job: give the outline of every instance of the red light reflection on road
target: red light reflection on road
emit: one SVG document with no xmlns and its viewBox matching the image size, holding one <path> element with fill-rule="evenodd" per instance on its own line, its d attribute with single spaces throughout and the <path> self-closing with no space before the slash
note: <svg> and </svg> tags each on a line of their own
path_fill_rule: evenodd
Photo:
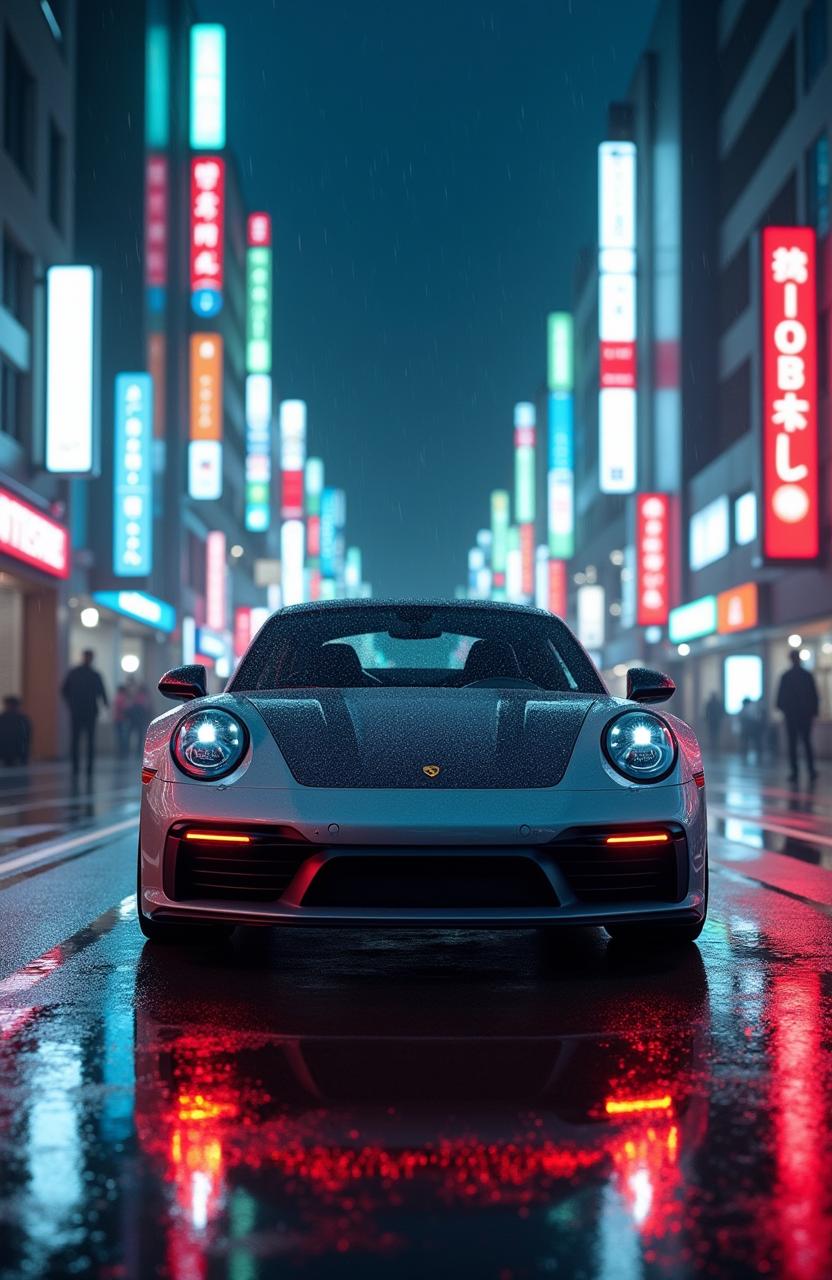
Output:
<svg viewBox="0 0 832 1280">
<path fill-rule="evenodd" d="M 818 1280 L 829 1275 L 828 1264 L 832 1251 L 832 1228 L 827 1212 L 830 1175 L 828 1106 L 824 1094 L 822 1039 L 822 997 L 820 977 L 815 971 L 775 977 L 771 1001 L 774 1071 L 772 1087 L 778 1190 L 773 1203 L 775 1228 L 786 1272 L 794 1280 Z"/>
<path fill-rule="evenodd" d="M 538 1110 L 497 1112 L 505 1137 L 495 1141 L 476 1132 L 477 1127 L 496 1123 L 490 1110 L 456 1121 L 450 1115 L 437 1122 L 436 1135 L 416 1139 L 414 1115 L 380 1103 L 362 1111 L 349 1104 L 321 1105 L 309 1091 L 308 1068 L 297 1078 L 309 1096 L 309 1105 L 287 1107 L 242 1066 L 251 1044 L 237 1046 L 187 1036 L 159 1048 L 150 1058 L 156 1069 L 138 1073 L 146 1082 L 137 1106 L 137 1129 L 143 1149 L 166 1163 L 166 1177 L 176 1190 L 168 1227 L 168 1266 L 177 1280 L 204 1280 L 210 1231 L 228 1203 L 230 1171 L 246 1168 L 279 1175 L 282 1186 L 279 1196 L 298 1218 L 291 1246 L 308 1255 L 322 1255 L 333 1250 L 395 1251 L 402 1243 L 383 1228 L 386 1212 L 425 1195 L 439 1205 L 477 1209 L 500 1207 L 520 1212 L 549 1203 L 558 1186 L 580 1183 L 584 1177 L 612 1180 L 637 1234 L 657 1240 L 680 1226 L 682 1210 L 680 1159 L 683 1120 L 677 1112 L 680 1099 L 666 1090 L 667 1078 L 650 1081 L 639 1095 L 607 1078 L 588 1085 L 586 1102 L 566 1120 L 551 1109 L 558 1092 Z M 627 1074 L 650 1072 L 652 1055 L 644 1043 L 633 1046 Z M 302 1041 L 270 1043 L 269 1050 L 296 1069 Z"/>
</svg>

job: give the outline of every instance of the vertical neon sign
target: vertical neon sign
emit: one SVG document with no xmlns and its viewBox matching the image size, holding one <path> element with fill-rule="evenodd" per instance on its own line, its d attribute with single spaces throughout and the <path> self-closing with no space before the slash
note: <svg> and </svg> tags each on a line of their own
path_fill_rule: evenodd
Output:
<svg viewBox="0 0 832 1280">
<path fill-rule="evenodd" d="M 636 148 L 632 142 L 608 141 L 599 146 L 599 479 L 601 491 L 605 493 L 632 493 L 636 486 L 636 225 Z"/>
<path fill-rule="evenodd" d="M 151 376 L 145 372 L 117 374 L 115 382 L 113 569 L 116 576 L 142 576 L 152 571 L 153 537 L 152 482 L 153 388 Z"/>
<path fill-rule="evenodd" d="M 804 560 L 816 558 L 819 552 L 816 258 L 815 230 L 808 227 L 764 227 L 762 234 L 762 339 L 763 405 L 762 441 L 763 463 L 763 553 L 771 560 Z"/>
</svg>

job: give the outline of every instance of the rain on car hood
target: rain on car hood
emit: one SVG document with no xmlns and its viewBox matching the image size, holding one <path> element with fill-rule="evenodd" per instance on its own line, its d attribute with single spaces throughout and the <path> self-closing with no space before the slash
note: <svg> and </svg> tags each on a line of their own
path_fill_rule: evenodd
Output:
<svg viewBox="0 0 832 1280">
<path fill-rule="evenodd" d="M 246 699 L 262 716 L 295 779 L 304 786 L 328 787 L 445 789 L 551 787 L 562 779 L 584 720 L 596 696 L 523 689 L 428 689 L 424 688 L 336 689 L 314 688 L 250 695 Z M 424 772 L 425 765 L 440 767 L 433 778 Z"/>
</svg>

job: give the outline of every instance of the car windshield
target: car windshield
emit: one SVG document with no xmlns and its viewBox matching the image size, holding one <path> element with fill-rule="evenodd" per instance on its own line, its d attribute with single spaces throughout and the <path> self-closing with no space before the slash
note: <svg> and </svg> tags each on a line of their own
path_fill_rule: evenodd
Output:
<svg viewBox="0 0 832 1280">
<path fill-rule="evenodd" d="M 460 605 L 441 606 L 404 604 L 323 607 L 275 614 L 263 627 L 229 685 L 230 692 L 316 687 L 347 688 L 397 686 L 470 688 L 482 687 L 531 688 L 564 692 L 604 692 L 604 687 L 592 663 L 567 627 L 559 619 L 529 611 Z"/>
</svg>

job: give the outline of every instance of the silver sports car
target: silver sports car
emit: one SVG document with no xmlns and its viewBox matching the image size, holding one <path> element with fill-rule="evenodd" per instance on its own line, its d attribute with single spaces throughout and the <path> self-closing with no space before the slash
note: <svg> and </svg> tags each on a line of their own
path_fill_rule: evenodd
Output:
<svg viewBox="0 0 832 1280">
<path fill-rule="evenodd" d="M 685 722 L 650 708 L 675 692 L 668 677 L 639 667 L 628 672 L 628 698 L 612 698 L 587 655 L 563 621 L 545 612 L 514 605 L 473 601 L 423 604 L 338 601 L 283 608 L 261 628 L 222 695 L 206 696 L 205 668 L 189 665 L 166 673 L 160 692 L 186 705 L 156 718 L 148 729 L 144 753 L 138 868 L 138 915 L 143 934 L 154 941 L 200 939 L 244 925 L 523 927 L 602 925 L 613 936 L 664 945 L 690 941 L 700 934 L 707 910 L 708 878 L 704 774 L 698 740 Z"/>
</svg>

